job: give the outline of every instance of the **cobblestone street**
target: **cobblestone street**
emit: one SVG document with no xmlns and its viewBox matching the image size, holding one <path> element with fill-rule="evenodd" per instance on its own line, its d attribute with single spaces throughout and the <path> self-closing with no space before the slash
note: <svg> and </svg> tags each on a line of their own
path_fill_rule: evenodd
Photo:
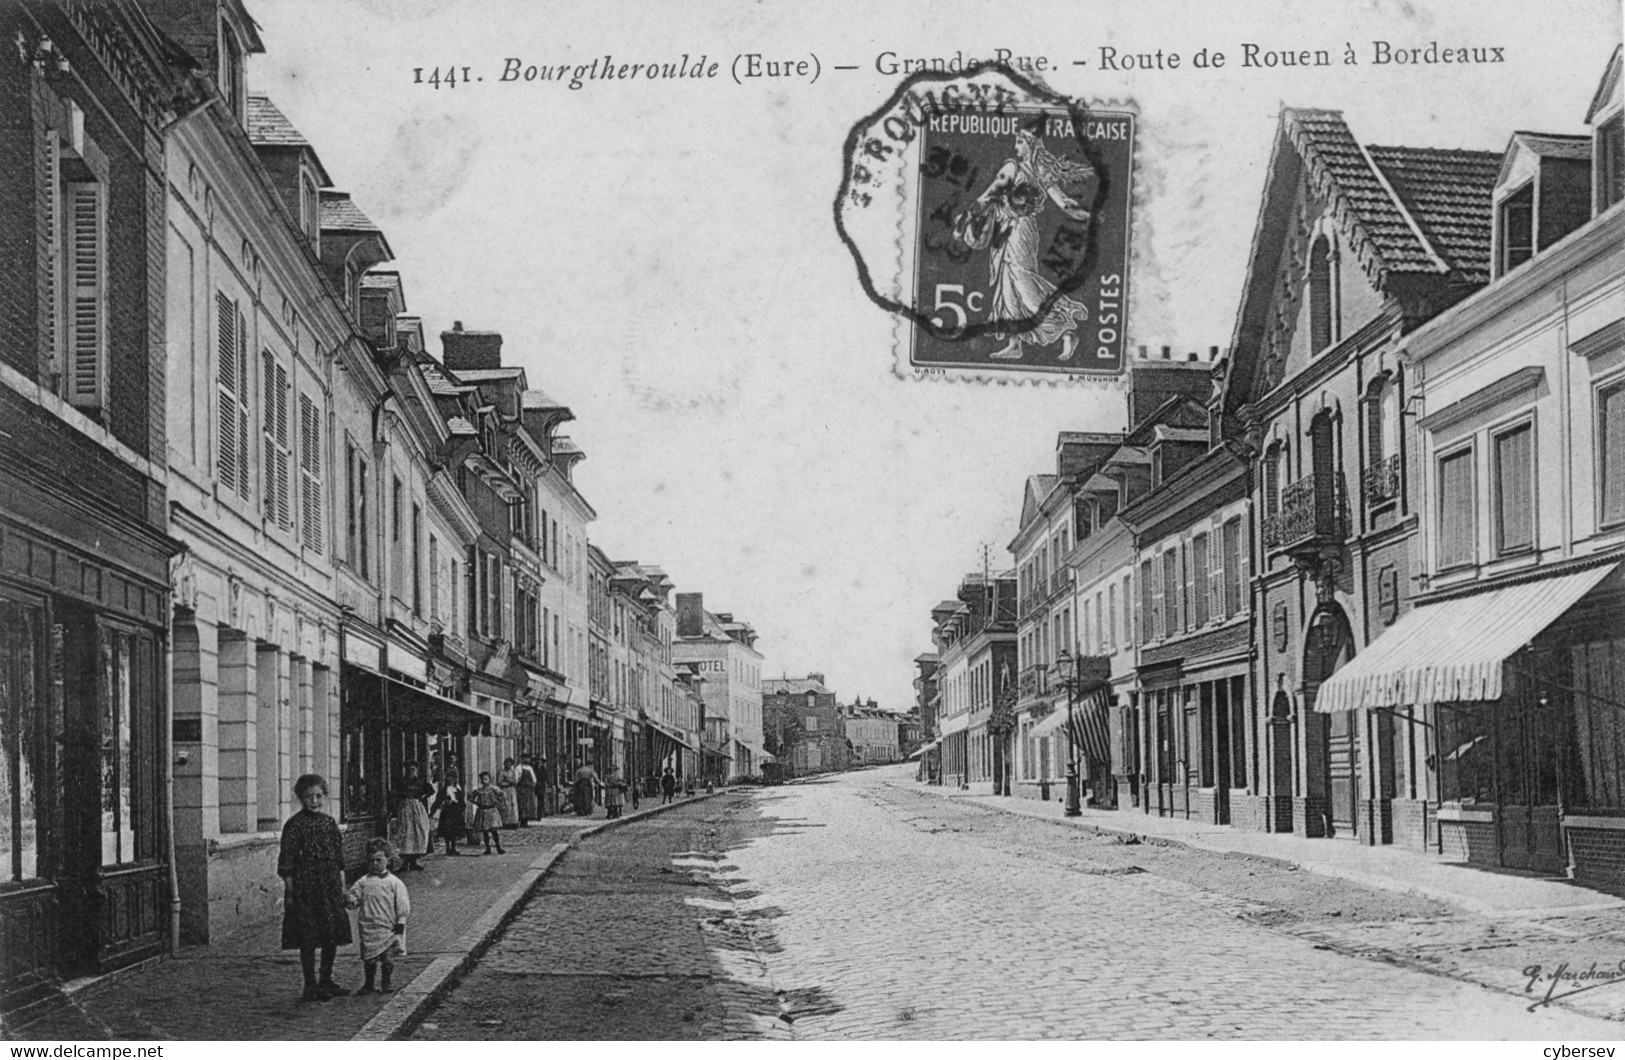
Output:
<svg viewBox="0 0 1625 1060">
<path fill-rule="evenodd" d="M 426 1014 L 411 1036 L 418 1039 L 629 1038 L 1451 1038 L 1620 1037 L 1625 986 L 1596 989 L 1530 1012 L 1525 967 L 1614 968 L 1625 955 L 1625 925 L 1618 910 L 1498 923 L 1427 899 L 1382 892 L 1252 859 L 1110 838 L 922 793 L 897 769 L 714 799 L 592 839 L 570 852 L 470 974 Z"/>
</svg>

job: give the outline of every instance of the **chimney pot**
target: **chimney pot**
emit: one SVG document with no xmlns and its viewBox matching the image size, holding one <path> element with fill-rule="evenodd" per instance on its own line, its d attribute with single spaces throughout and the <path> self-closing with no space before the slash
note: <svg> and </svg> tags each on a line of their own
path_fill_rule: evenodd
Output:
<svg viewBox="0 0 1625 1060">
<path fill-rule="evenodd" d="M 1171 360 L 1171 346 L 1165 345 L 1161 347 L 1161 355 L 1163 360 Z"/>
<path fill-rule="evenodd" d="M 1193 351 L 1188 354 L 1188 362 L 1198 362 L 1200 359 L 1200 353 Z"/>
<path fill-rule="evenodd" d="M 1216 345 L 1209 346 L 1209 360 L 1218 361 L 1220 347 Z"/>
<path fill-rule="evenodd" d="M 1140 344 L 1138 347 L 1138 357 L 1145 360 L 1148 356 L 1148 347 L 1144 344 Z"/>
<path fill-rule="evenodd" d="M 454 321 L 453 331 L 458 332 L 462 332 L 464 328 L 462 320 Z"/>
</svg>

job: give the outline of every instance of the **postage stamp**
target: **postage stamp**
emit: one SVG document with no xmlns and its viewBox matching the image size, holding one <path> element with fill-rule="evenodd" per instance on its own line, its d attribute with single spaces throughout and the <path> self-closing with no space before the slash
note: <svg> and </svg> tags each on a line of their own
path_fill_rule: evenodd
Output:
<svg viewBox="0 0 1625 1060">
<path fill-rule="evenodd" d="M 1013 372 L 1104 381 L 1122 376 L 1130 274 L 1131 205 L 1136 113 L 1131 105 L 1082 106 L 1003 66 L 985 66 L 967 73 L 915 75 L 902 83 L 885 106 L 856 125 L 849 136 L 835 221 L 871 301 L 899 317 L 894 367 L 904 377 L 1011 378 Z"/>
</svg>

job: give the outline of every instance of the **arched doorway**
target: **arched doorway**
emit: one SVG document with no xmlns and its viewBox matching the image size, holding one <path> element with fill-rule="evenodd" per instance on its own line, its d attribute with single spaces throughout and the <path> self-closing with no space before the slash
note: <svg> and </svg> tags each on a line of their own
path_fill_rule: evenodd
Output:
<svg viewBox="0 0 1625 1060">
<path fill-rule="evenodd" d="M 1270 786 L 1269 829 L 1274 832 L 1289 833 L 1293 831 L 1293 808 L 1292 803 L 1294 779 L 1293 746 L 1293 707 L 1288 693 L 1283 689 L 1278 689 L 1273 697 L 1269 714 L 1270 758 Z"/>
<path fill-rule="evenodd" d="M 1319 686 L 1354 656 L 1354 643 L 1351 628 L 1341 608 L 1334 603 L 1317 606 L 1305 633 L 1303 666 L 1306 742 L 1309 793 L 1307 809 L 1310 815 L 1323 814 L 1323 836 L 1354 837 L 1359 825 L 1359 787 L 1361 743 L 1356 711 L 1342 711 L 1331 714 L 1316 714 L 1313 709 Z"/>
</svg>

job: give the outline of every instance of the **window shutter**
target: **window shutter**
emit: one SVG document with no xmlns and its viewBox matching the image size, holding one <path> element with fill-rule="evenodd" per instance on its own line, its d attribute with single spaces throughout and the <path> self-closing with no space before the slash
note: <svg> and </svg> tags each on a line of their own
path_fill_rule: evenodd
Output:
<svg viewBox="0 0 1625 1060">
<path fill-rule="evenodd" d="M 319 551 L 323 548 L 321 422 L 318 407 L 308 396 L 301 394 L 300 399 L 300 442 L 302 535 L 306 546 Z"/>
<path fill-rule="evenodd" d="M 61 329 L 60 325 L 63 251 L 62 242 L 62 189 L 60 181 L 60 146 L 58 136 L 53 133 L 45 138 L 42 162 L 45 169 L 45 228 L 48 244 L 47 268 L 42 272 L 46 287 L 43 303 L 47 310 L 42 314 L 45 329 L 45 349 L 53 374 L 62 371 Z"/>
<path fill-rule="evenodd" d="M 237 464 L 235 470 L 236 489 L 244 500 L 249 499 L 251 458 L 248 405 L 249 399 L 249 379 L 247 349 L 247 322 L 240 309 L 233 302 L 233 310 L 235 314 L 236 371 L 239 384 L 236 394 Z"/>
<path fill-rule="evenodd" d="M 1197 621 L 1197 584 L 1198 571 L 1196 549 L 1188 542 L 1182 550 L 1181 564 L 1184 585 L 1183 627 L 1188 631 L 1196 627 Z"/>
<path fill-rule="evenodd" d="M 236 394 L 241 383 L 238 371 L 236 330 L 237 318 L 235 305 L 224 293 L 217 293 L 217 326 L 218 330 L 217 359 L 219 395 L 217 474 L 222 484 L 233 491 L 237 491 L 236 470 L 238 465 L 237 448 L 237 423 Z"/>
<path fill-rule="evenodd" d="M 1229 617 L 1224 598 L 1225 557 L 1223 547 L 1224 535 L 1222 527 L 1207 535 L 1208 562 L 1207 571 L 1207 583 L 1208 608 L 1210 617 L 1222 620 Z"/>
<path fill-rule="evenodd" d="M 291 443 L 288 406 L 290 390 L 286 366 L 276 365 L 276 442 L 278 450 L 276 487 L 278 525 L 287 530 L 293 529 L 293 517 L 291 495 Z"/>
<path fill-rule="evenodd" d="M 1151 598 L 1150 633 L 1153 640 L 1163 639 L 1166 635 L 1165 612 L 1165 595 L 1164 572 L 1166 561 L 1160 558 L 1151 563 Z"/>
<path fill-rule="evenodd" d="M 103 310 L 104 242 L 101 187 L 95 184 L 70 185 L 68 200 L 70 232 L 68 281 L 69 321 L 69 372 L 67 400 L 76 407 L 97 408 L 102 406 L 105 375 L 105 322 Z"/>
<path fill-rule="evenodd" d="M 270 350 L 262 351 L 262 375 L 263 395 L 262 427 L 264 442 L 263 465 L 263 503 L 266 520 L 270 522 L 276 522 L 276 491 L 275 487 L 277 454 L 275 435 L 276 419 L 276 368 Z"/>
</svg>

